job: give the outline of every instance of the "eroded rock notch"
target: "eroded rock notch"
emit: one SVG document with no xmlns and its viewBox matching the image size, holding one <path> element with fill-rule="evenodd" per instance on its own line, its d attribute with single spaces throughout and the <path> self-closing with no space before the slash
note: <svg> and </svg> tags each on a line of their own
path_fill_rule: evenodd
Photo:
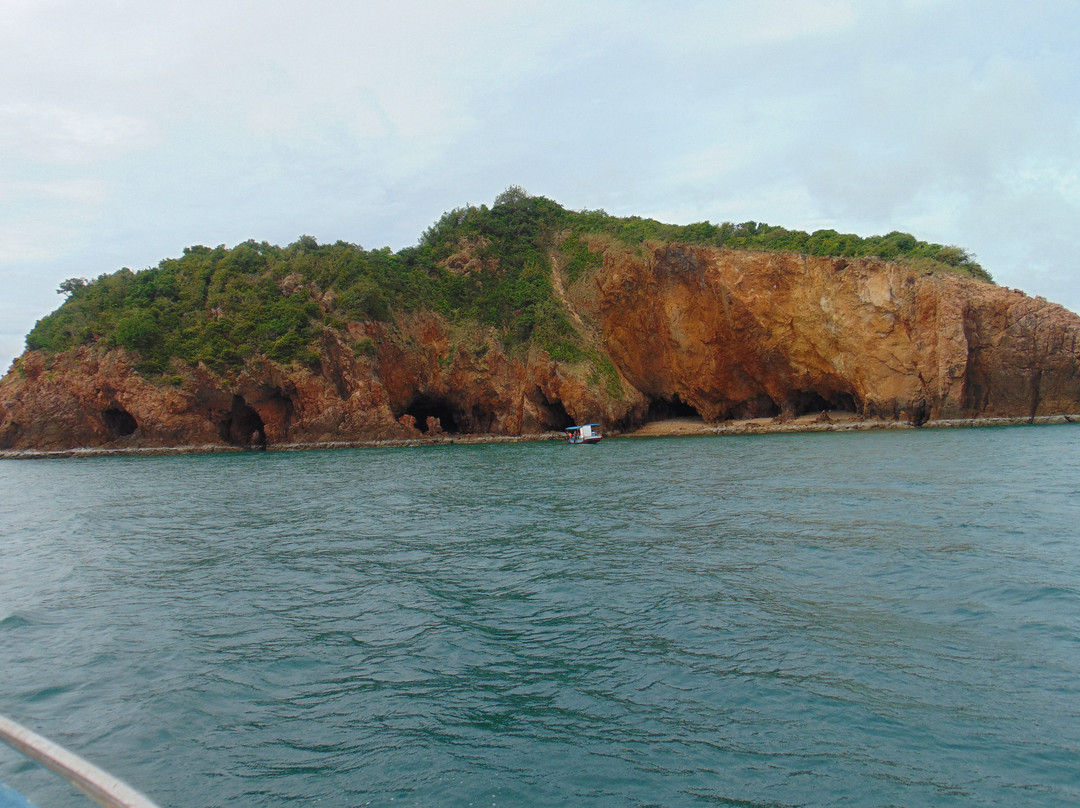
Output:
<svg viewBox="0 0 1080 808">
<path fill-rule="evenodd" d="M 461 424 L 464 414 L 460 408 L 454 406 L 451 402 L 444 398 L 422 394 L 414 397 L 405 410 L 403 414 L 414 419 L 416 428 L 424 434 L 440 432 L 453 434 L 461 431 Z"/>
<path fill-rule="evenodd" d="M 233 396 L 231 408 L 217 422 L 218 431 L 222 440 L 232 445 L 256 448 L 265 448 L 267 444 L 265 425 L 258 413 L 250 406 L 246 402 L 242 396 L 237 394 Z"/>
<path fill-rule="evenodd" d="M 118 405 L 114 405 L 102 411 L 101 417 L 108 434 L 114 439 L 126 437 L 134 434 L 138 428 L 138 424 L 135 418 L 126 410 Z"/>
</svg>

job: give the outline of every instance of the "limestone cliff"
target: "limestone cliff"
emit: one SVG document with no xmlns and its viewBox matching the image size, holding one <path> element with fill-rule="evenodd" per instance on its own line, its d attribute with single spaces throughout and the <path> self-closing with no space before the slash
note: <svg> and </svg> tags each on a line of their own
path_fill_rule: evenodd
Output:
<svg viewBox="0 0 1080 808">
<path fill-rule="evenodd" d="M 212 370 L 204 363 L 177 364 L 171 376 L 150 378 L 135 370 L 138 358 L 128 350 L 91 343 L 58 353 L 27 351 L 0 383 L 0 449 L 41 449 L 225 444 L 250 445 L 410 438 L 440 431 L 515 435 L 562 428 L 574 422 L 601 421 L 610 429 L 628 429 L 662 415 L 696 413 L 707 421 L 768 416 L 782 419 L 827 408 L 919 423 L 931 419 L 1080 413 L 1080 317 L 1055 304 L 987 283 L 948 274 L 931 274 L 876 259 L 832 258 L 663 243 L 634 248 L 600 240 L 590 246 L 603 260 L 584 273 L 567 273 L 565 253 L 549 253 L 552 287 L 589 358 L 558 362 L 536 345 L 508 347 L 493 330 L 451 323 L 446 317 L 424 310 L 321 330 L 307 362 L 278 363 L 261 356 L 237 368 Z"/>
</svg>

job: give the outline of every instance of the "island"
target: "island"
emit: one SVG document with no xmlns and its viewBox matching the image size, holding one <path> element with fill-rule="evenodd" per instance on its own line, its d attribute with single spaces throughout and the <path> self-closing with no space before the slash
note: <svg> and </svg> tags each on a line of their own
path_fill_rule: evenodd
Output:
<svg viewBox="0 0 1080 808">
<path fill-rule="evenodd" d="M 574 424 L 599 422 L 608 433 L 824 428 L 867 423 L 913 427 L 942 423 L 1072 419 L 1080 410 L 1080 317 L 1057 304 L 997 285 L 966 251 L 897 232 L 866 238 L 825 230 L 808 233 L 753 222 L 677 225 L 597 211 L 575 211 L 511 186 L 491 204 L 450 210 L 406 250 L 368 249 L 349 243 L 320 244 L 308 235 L 285 247 L 250 241 L 229 248 L 195 246 L 148 269 L 69 279 L 60 286 L 67 299 L 27 335 L 27 348 L 0 382 L 0 449 L 10 453 L 73 450 L 240 449 L 444 440 L 467 436 L 516 437 L 557 433 Z"/>
</svg>

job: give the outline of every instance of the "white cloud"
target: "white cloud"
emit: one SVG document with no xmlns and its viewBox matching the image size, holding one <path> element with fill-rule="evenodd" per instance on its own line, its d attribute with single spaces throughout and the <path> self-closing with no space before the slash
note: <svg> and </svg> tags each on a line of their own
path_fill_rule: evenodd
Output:
<svg viewBox="0 0 1080 808">
<path fill-rule="evenodd" d="M 15 103 L 0 104 L 0 150 L 7 155 L 9 160 L 14 158 L 41 163 L 88 164 L 117 157 L 134 149 L 146 147 L 150 141 L 150 128 L 145 121 L 127 114 L 106 115 L 48 103 Z"/>
<path fill-rule="evenodd" d="M 0 185 L 0 205 L 10 204 L 17 201 L 35 200 L 49 202 L 64 202 L 75 205 L 86 206 L 101 204 L 105 200 L 106 194 L 100 183 L 83 179 L 60 179 L 53 181 L 41 181 L 17 180 Z"/>
<path fill-rule="evenodd" d="M 732 8 L 720 5 L 731 10 L 730 29 L 735 32 L 740 42 L 745 45 L 785 43 L 797 40 L 811 39 L 845 30 L 855 21 L 853 2 L 836 0 L 803 0 L 797 3 L 786 0 L 752 0 L 738 3 Z"/>
</svg>

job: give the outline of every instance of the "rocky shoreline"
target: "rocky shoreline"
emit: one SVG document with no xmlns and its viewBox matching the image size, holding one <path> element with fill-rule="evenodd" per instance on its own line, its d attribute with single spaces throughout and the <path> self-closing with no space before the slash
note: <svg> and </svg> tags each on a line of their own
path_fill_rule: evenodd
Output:
<svg viewBox="0 0 1080 808">
<path fill-rule="evenodd" d="M 931 420 L 919 427 L 907 422 L 865 418 L 849 415 L 806 417 L 787 421 L 775 419 L 751 419 L 710 424 L 698 419 L 673 419 L 651 422 L 636 430 L 623 433 L 608 433 L 608 437 L 632 438 L 780 434 L 796 433 L 957 428 L 977 428 L 1007 426 L 1080 424 L 1080 414 L 1027 417 L 990 417 Z M 47 459 L 156 456 L 193 454 L 241 453 L 261 451 L 280 452 L 364 448 L 402 448 L 433 445 L 514 443 L 564 440 L 564 433 L 550 431 L 518 436 L 459 434 L 445 434 L 428 438 L 356 441 L 333 441 L 278 444 L 259 449 L 222 444 L 212 444 L 166 447 L 91 447 L 54 450 L 0 450 L 0 459 Z"/>
<path fill-rule="evenodd" d="M 627 433 L 627 437 L 647 437 L 693 435 L 731 435 L 890 430 L 901 430 L 1039 425 L 1080 424 L 1080 414 L 1063 414 L 1050 416 L 1024 417 L 982 417 L 967 419 L 941 419 L 928 421 L 920 426 L 904 421 L 852 417 L 812 418 L 807 417 L 786 421 L 775 419 L 755 419 L 717 424 L 708 424 L 690 419 L 648 424 L 636 431 Z"/>
<path fill-rule="evenodd" d="M 971 279 L 922 273 L 892 262 L 725 250 L 674 243 L 652 244 L 639 251 L 597 241 L 590 271 L 571 274 L 564 254 L 553 248 L 549 275 L 559 309 L 576 336 L 565 344 L 511 343 L 495 328 L 456 321 L 430 310 L 389 312 L 385 320 L 346 321 L 323 328 L 303 361 L 275 361 L 259 353 L 233 364 L 171 357 L 162 376 L 149 372 L 142 355 L 101 338 L 60 352 L 28 349 L 0 382 L 0 457 L 85 455 L 88 448 L 110 453 L 184 452 L 401 445 L 493 440 L 494 435 L 536 440 L 571 423 L 596 422 L 631 435 L 714 434 L 901 428 L 908 424 L 989 425 L 1080 412 L 1080 316 L 1047 301 Z M 308 295 L 306 306 L 335 311 L 330 291 L 284 284 L 281 295 Z M 696 423 L 656 426 L 667 419 L 696 419 Z"/>
</svg>

